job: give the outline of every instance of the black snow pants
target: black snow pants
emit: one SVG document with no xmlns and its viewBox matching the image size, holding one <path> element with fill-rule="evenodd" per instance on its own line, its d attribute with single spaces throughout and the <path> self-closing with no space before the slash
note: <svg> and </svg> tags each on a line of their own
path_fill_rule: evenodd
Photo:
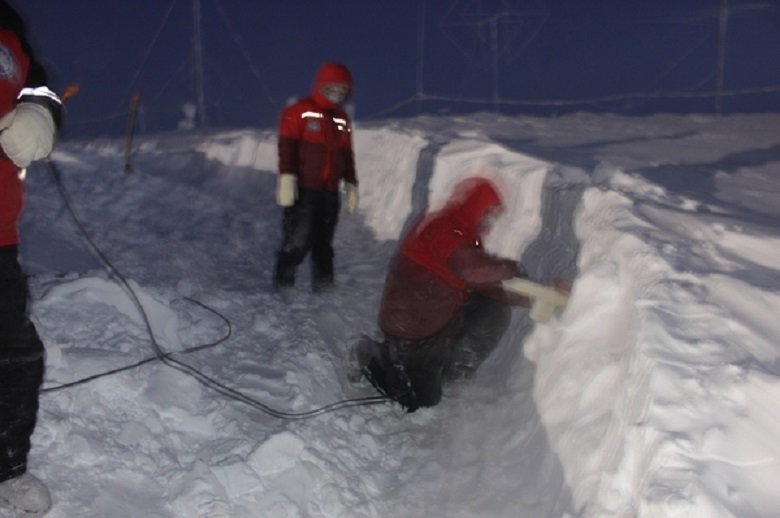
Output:
<svg viewBox="0 0 780 518">
<path fill-rule="evenodd" d="M 283 222 L 283 239 L 281 247 L 277 254 L 274 276 L 274 287 L 290 286 L 294 285 L 296 269 L 304 260 L 307 254 L 311 251 L 312 273 L 312 288 L 316 290 L 334 283 L 333 249 L 332 243 L 338 219 L 340 204 L 339 192 L 334 191 L 299 189 L 298 197 L 294 205 L 284 209 Z"/>
<path fill-rule="evenodd" d="M 30 439 L 35 426 L 38 407 L 38 395 L 43 376 L 44 363 L 43 356 L 43 345 L 32 322 L 28 319 L 27 308 L 28 291 L 25 277 L 18 262 L 18 251 L 16 246 L 0 247 L 0 482 L 20 475 L 26 471 L 27 456 L 30 449 Z"/>
<path fill-rule="evenodd" d="M 420 407 L 436 406 L 442 398 L 442 381 L 470 377 L 494 349 L 505 332 L 511 320 L 511 308 L 504 303 L 481 295 L 472 295 L 463 306 L 459 315 L 452 319 L 437 335 L 421 340 L 407 340 L 385 334 L 385 341 L 378 345 L 378 355 L 371 360 L 367 367 L 370 381 L 382 392 L 394 399 L 411 412 Z"/>
</svg>

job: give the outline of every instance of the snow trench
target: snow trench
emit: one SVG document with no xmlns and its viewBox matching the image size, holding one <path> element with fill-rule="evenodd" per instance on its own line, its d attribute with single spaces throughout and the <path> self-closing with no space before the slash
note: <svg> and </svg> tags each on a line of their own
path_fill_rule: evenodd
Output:
<svg viewBox="0 0 780 518">
<path fill-rule="evenodd" d="M 580 170 L 558 166 L 483 137 L 467 134 L 445 138 L 424 131 L 366 127 L 355 135 L 361 183 L 361 205 L 357 219 L 342 215 L 336 237 L 339 292 L 319 299 L 306 292 L 307 268 L 301 267 L 300 290 L 284 303 L 270 292 L 270 273 L 279 232 L 279 213 L 272 200 L 275 177 L 275 136 L 267 132 L 241 131 L 140 139 L 132 177 L 123 176 L 119 142 L 79 144 L 58 156 L 80 215 L 144 296 L 170 307 L 156 311 L 167 334 L 175 323 L 186 342 L 202 339 L 194 330 L 198 321 L 180 301 L 182 296 L 199 296 L 231 317 L 236 331 L 228 349 L 217 349 L 191 360 L 196 366 L 273 406 L 299 412 L 346 397 L 373 395 L 370 385 L 346 383 L 339 365 L 347 361 L 346 345 L 356 332 L 373 332 L 384 275 L 399 235 L 416 216 L 443 203 L 458 180 L 478 173 L 499 184 L 507 210 L 485 241 L 490 252 L 522 260 L 535 280 L 576 277 L 579 248 L 574 222 L 585 187 Z M 172 516 L 462 516 L 533 517 L 574 515 L 576 504 L 564 467 L 539 409 L 540 390 L 554 368 L 539 371 L 540 348 L 525 347 L 532 335 L 561 332 L 555 325 L 536 330 L 522 310 L 516 310 L 505 338 L 471 379 L 447 387 L 441 405 L 408 415 L 395 405 L 361 408 L 304 421 L 280 422 L 233 403 L 227 404 L 189 379 L 161 367 L 133 373 L 136 388 L 128 389 L 120 378 L 101 380 L 102 400 L 67 427 L 74 434 L 44 421 L 41 428 L 50 455 L 63 454 L 78 441 L 78 470 L 115 469 L 116 488 L 101 494 L 98 510 L 112 509 L 116 516 L 133 516 L 137 510 L 120 495 L 123 478 L 139 479 L 138 494 L 150 499 L 149 509 Z M 57 225 L 28 232 L 27 255 L 33 258 L 34 290 L 40 294 L 41 330 L 51 344 L 52 381 L 65 382 L 100 368 L 99 355 L 91 351 L 84 362 L 69 356 L 70 327 L 46 328 L 58 321 L 71 322 L 86 293 L 91 313 L 108 322 L 123 295 L 110 292 L 93 256 L 61 216 L 50 185 L 36 186 L 50 197 L 37 200 L 41 211 L 57 214 Z M 153 435 L 138 466 L 133 455 L 116 458 L 123 445 L 91 436 L 89 421 L 112 418 L 90 413 L 133 404 L 109 427 L 121 430 L 118 439 Z M 124 356 L 149 356 L 129 309 L 124 320 L 113 322 L 91 338 L 119 342 Z M 73 396 L 63 393 L 45 407 L 50 415 L 65 414 Z M 35 253 L 65 235 L 70 251 L 62 254 Z M 73 483 L 61 481 L 60 492 L 79 493 Z M 63 273 L 73 280 L 68 288 L 49 289 L 63 280 Z M 67 471 L 66 465 L 50 468 L 55 481 Z M 167 453 L 158 465 L 153 458 L 160 449 Z M 56 440 L 68 432 L 72 438 L 59 445 Z M 167 496 L 156 485 L 162 479 Z"/>
</svg>

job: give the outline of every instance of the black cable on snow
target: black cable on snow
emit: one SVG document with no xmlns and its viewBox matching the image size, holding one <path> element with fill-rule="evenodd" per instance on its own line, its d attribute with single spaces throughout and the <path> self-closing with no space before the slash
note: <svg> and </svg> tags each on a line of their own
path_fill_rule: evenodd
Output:
<svg viewBox="0 0 780 518">
<path fill-rule="evenodd" d="M 97 379 L 133 369 L 151 362 L 159 361 L 159 357 L 155 355 L 132 364 L 128 365 L 86 377 L 75 381 L 53 386 L 41 388 L 40 392 L 45 393 L 52 392 L 88 383 Z M 210 348 L 214 347 L 229 339 L 232 333 L 232 324 L 225 316 L 212 308 L 194 299 L 185 296 L 184 299 L 201 307 L 211 312 L 224 321 L 227 327 L 227 331 L 224 336 L 213 342 L 190 347 L 179 351 L 166 353 L 166 356 L 188 354 Z"/>
<path fill-rule="evenodd" d="M 155 355 L 134 364 L 112 370 L 62 385 L 42 389 L 41 392 L 45 393 L 63 389 L 86 383 L 102 377 L 111 375 L 149 363 L 159 361 L 168 366 L 193 378 L 203 385 L 214 390 L 227 397 L 248 405 L 273 417 L 289 420 L 298 420 L 310 418 L 344 408 L 378 404 L 388 402 L 389 398 L 383 395 L 343 400 L 307 411 L 299 412 L 288 412 L 275 409 L 239 391 L 228 386 L 174 357 L 174 355 L 190 353 L 216 346 L 229 338 L 232 332 L 229 320 L 214 309 L 192 299 L 186 299 L 216 314 L 228 324 L 228 331 L 225 336 L 213 343 L 196 346 L 177 352 L 165 352 L 156 339 L 148 316 L 133 288 L 128 281 L 95 243 L 75 212 L 62 180 L 60 170 L 50 158 L 47 163 L 59 193 L 69 214 L 92 249 L 125 290 L 141 316 L 150 339 Z"/>
</svg>

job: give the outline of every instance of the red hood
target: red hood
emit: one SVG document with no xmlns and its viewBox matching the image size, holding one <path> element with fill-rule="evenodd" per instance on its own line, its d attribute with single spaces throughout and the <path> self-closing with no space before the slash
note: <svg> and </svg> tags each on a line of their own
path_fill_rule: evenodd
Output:
<svg viewBox="0 0 780 518">
<path fill-rule="evenodd" d="M 435 272 L 447 282 L 461 290 L 465 284 L 448 268 L 447 262 L 453 251 L 459 248 L 476 246 L 481 239 L 481 220 L 487 213 L 502 208 L 502 201 L 498 192 L 491 182 L 483 178 L 469 178 L 459 183 L 444 208 L 425 217 L 412 231 L 402 246 L 402 253 L 415 262 Z"/>
<path fill-rule="evenodd" d="M 321 92 L 321 88 L 328 84 L 343 84 L 348 86 L 350 90 L 354 87 L 350 71 L 343 64 L 327 62 L 323 64 L 316 75 L 315 82 L 311 95 L 320 106 L 327 107 L 332 107 L 333 103 L 326 98 Z"/>
<path fill-rule="evenodd" d="M 455 188 L 449 200 L 442 211 L 451 218 L 456 229 L 469 238 L 480 238 L 482 218 L 492 211 L 501 209 L 503 205 L 501 197 L 493 184 L 484 178 L 475 177 L 461 181 Z"/>
</svg>

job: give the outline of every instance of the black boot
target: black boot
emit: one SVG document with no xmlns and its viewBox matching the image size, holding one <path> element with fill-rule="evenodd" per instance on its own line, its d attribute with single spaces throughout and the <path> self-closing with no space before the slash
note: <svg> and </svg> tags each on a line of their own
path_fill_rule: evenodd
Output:
<svg viewBox="0 0 780 518">
<path fill-rule="evenodd" d="M 277 260 L 274 273 L 273 284 L 274 291 L 278 291 L 287 288 L 292 288 L 295 283 L 295 278 L 296 266 L 287 264 L 281 253 L 280 256 Z"/>
<path fill-rule="evenodd" d="M 375 354 L 363 368 L 363 372 L 371 384 L 382 394 L 394 400 L 403 406 L 410 413 L 419 408 L 414 391 L 401 363 L 391 361 L 386 343 L 378 344 L 379 354 Z"/>
</svg>

